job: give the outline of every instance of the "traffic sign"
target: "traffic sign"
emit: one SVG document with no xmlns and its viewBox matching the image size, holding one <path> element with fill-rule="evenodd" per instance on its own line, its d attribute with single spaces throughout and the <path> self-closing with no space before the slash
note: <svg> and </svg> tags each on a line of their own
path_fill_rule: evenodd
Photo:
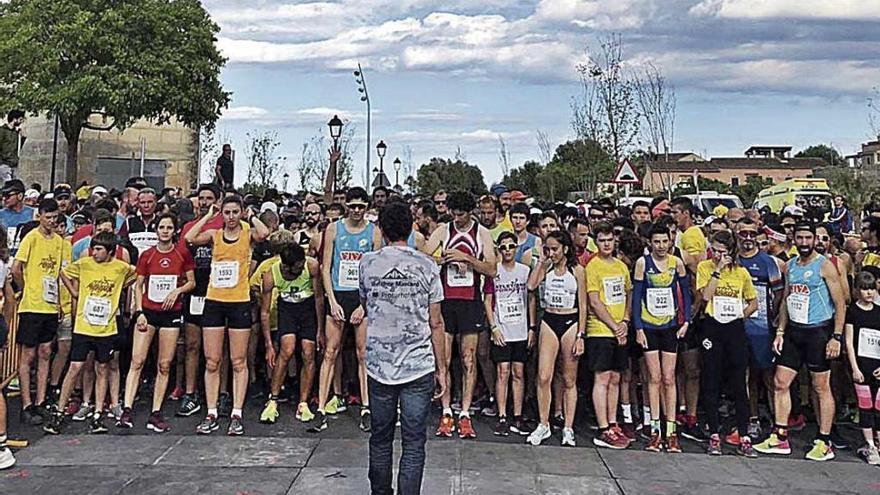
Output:
<svg viewBox="0 0 880 495">
<path fill-rule="evenodd" d="M 640 184 L 641 181 L 635 169 L 627 158 L 624 158 L 620 163 L 611 182 L 617 184 Z"/>
</svg>

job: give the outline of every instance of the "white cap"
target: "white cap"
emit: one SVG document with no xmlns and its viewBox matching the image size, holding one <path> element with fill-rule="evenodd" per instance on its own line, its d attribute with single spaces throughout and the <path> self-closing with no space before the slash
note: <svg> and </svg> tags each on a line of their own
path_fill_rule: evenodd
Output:
<svg viewBox="0 0 880 495">
<path fill-rule="evenodd" d="M 530 214 L 536 214 L 540 215 L 544 211 L 539 208 L 533 207 L 530 210 Z"/>
<path fill-rule="evenodd" d="M 708 226 L 712 224 L 712 223 L 717 217 L 713 215 L 709 215 L 704 219 L 703 224 L 704 226 Z"/>
<path fill-rule="evenodd" d="M 99 185 L 98 186 L 94 186 L 91 191 L 91 194 L 108 194 L 108 190 L 104 187 Z"/>
<path fill-rule="evenodd" d="M 804 216 L 806 212 L 802 207 L 795 205 L 789 205 L 784 208 L 783 213 L 785 214 L 789 214 L 797 216 Z"/>
<path fill-rule="evenodd" d="M 260 214 L 268 210 L 271 210 L 272 212 L 277 213 L 278 211 L 278 206 L 273 202 L 264 202 L 261 206 L 260 210 Z"/>
<path fill-rule="evenodd" d="M 34 199 L 39 198 L 40 192 L 34 189 L 27 189 L 24 194 L 24 198 L 27 199 Z"/>
</svg>

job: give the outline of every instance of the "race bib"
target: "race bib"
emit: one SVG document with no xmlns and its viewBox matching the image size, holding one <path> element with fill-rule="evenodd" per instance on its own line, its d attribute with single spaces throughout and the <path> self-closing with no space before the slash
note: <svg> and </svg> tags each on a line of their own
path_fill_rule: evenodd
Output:
<svg viewBox="0 0 880 495">
<path fill-rule="evenodd" d="M 450 287 L 470 287 L 474 285 L 474 277 L 473 270 L 469 265 L 462 263 L 452 263 L 447 270 L 447 282 Z"/>
<path fill-rule="evenodd" d="M 626 300 L 624 281 L 623 276 L 613 277 L 603 278 L 604 293 L 605 299 L 605 304 L 611 306 L 624 304 Z"/>
<path fill-rule="evenodd" d="M 190 299 L 190 303 L 189 307 L 191 315 L 196 316 L 200 316 L 203 314 L 205 302 L 205 297 L 192 296 Z"/>
<path fill-rule="evenodd" d="M 338 284 L 339 286 L 344 288 L 355 289 L 359 287 L 359 260 L 349 260 L 345 259 L 339 261 Z"/>
<path fill-rule="evenodd" d="M 224 261 L 222 262 L 214 262 L 212 265 L 211 280 L 212 286 L 219 289 L 237 287 L 239 280 L 239 261 Z"/>
<path fill-rule="evenodd" d="M 743 304 L 742 299 L 730 297 L 718 296 L 713 296 L 713 316 L 719 323 L 727 323 L 743 317 Z"/>
<path fill-rule="evenodd" d="M 296 290 L 292 290 L 288 292 L 284 292 L 280 294 L 281 300 L 288 303 L 299 303 L 306 299 L 304 292 Z"/>
<path fill-rule="evenodd" d="M 154 232 L 141 232 L 137 233 L 130 233 L 128 237 L 132 244 L 138 249 L 138 253 L 141 254 L 158 244 L 158 235 Z"/>
<path fill-rule="evenodd" d="M 757 310 L 749 317 L 753 319 L 764 320 L 768 320 L 768 294 L 765 286 L 756 285 L 757 299 Z"/>
<path fill-rule="evenodd" d="M 664 288 L 648 288 L 646 296 L 646 304 L 648 312 L 652 315 L 658 317 L 668 317 L 675 316 L 676 313 L 673 300 L 673 294 L 671 286 Z"/>
<path fill-rule="evenodd" d="M 52 277 L 44 276 L 42 277 L 43 295 L 43 300 L 48 303 L 53 304 L 58 304 L 58 292 L 59 288 L 58 279 Z"/>
<path fill-rule="evenodd" d="M 149 277 L 148 292 L 148 299 L 153 302 L 158 303 L 163 303 L 167 296 L 177 288 L 178 276 L 176 275 L 152 275 Z"/>
<path fill-rule="evenodd" d="M 504 324 L 515 325 L 523 323 L 525 318 L 525 309 L 523 300 L 519 296 L 506 299 L 498 300 L 497 305 L 499 321 Z"/>
<path fill-rule="evenodd" d="M 789 318 L 792 322 L 804 325 L 809 324 L 809 313 L 810 299 L 809 295 L 790 293 L 787 298 L 786 302 Z"/>
<path fill-rule="evenodd" d="M 552 288 L 545 291 L 545 307 L 552 309 L 570 309 L 575 307 L 575 293 L 562 290 L 553 290 Z"/>
<path fill-rule="evenodd" d="M 860 357 L 875 359 L 880 359 L 880 330 L 868 328 L 861 328 L 859 334 L 858 348 L 857 355 Z"/>
<path fill-rule="evenodd" d="M 14 249 L 16 241 L 15 237 L 17 232 L 17 227 L 7 227 L 7 243 L 9 249 Z"/>
<path fill-rule="evenodd" d="M 85 319 L 90 324 L 96 326 L 106 326 L 110 323 L 112 303 L 110 299 L 108 298 L 92 296 L 87 296 L 85 303 L 84 312 Z"/>
</svg>

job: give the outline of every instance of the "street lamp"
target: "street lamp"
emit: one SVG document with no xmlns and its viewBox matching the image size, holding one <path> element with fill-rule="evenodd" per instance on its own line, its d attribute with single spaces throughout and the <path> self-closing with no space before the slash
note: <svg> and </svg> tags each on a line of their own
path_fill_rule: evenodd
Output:
<svg viewBox="0 0 880 495">
<path fill-rule="evenodd" d="M 358 84 L 358 92 L 362 94 L 360 100 L 366 103 L 367 123 L 367 139 L 366 141 L 368 144 L 366 152 L 366 168 L 367 174 L 365 186 L 370 187 L 370 153 L 368 147 L 371 142 L 371 104 L 367 85 L 361 65 L 358 62 L 358 68 L 353 73 L 356 79 L 356 83 Z"/>
<path fill-rule="evenodd" d="M 283 175 L 284 185 L 284 191 L 288 193 L 288 189 L 289 173 L 285 172 Z"/>
<path fill-rule="evenodd" d="M 329 128 L 331 137 L 334 143 L 334 149 L 338 148 L 338 141 L 340 138 L 342 133 L 343 123 L 341 119 L 339 119 L 338 115 L 334 115 L 332 119 L 327 124 Z"/>
<path fill-rule="evenodd" d="M 395 188 L 399 188 L 400 184 L 399 183 L 399 173 L 402 164 L 400 158 L 399 160 L 399 157 L 394 160 L 393 164 L 395 171 Z"/>
</svg>

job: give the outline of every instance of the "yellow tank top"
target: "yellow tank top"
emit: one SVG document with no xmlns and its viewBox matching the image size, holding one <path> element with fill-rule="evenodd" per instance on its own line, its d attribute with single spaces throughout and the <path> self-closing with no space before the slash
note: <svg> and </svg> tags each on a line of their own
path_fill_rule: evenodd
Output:
<svg viewBox="0 0 880 495">
<path fill-rule="evenodd" d="M 248 275 L 251 257 L 250 226 L 243 224 L 238 240 L 231 242 L 224 238 L 224 229 L 220 229 L 215 232 L 213 239 L 213 249 L 211 269 L 211 274 L 205 299 L 221 302 L 248 302 L 250 298 Z"/>
</svg>

